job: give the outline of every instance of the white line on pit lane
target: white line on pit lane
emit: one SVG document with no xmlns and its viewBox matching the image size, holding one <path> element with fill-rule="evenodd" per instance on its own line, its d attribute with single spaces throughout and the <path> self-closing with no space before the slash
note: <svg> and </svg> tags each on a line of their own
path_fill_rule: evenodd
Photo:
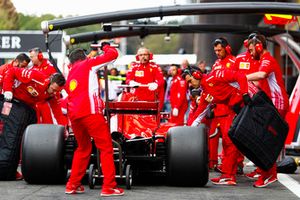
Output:
<svg viewBox="0 0 300 200">
<path fill-rule="evenodd" d="M 279 182 L 287 188 L 297 196 L 300 198 L 300 192 L 299 187 L 300 189 L 300 184 L 295 180 L 289 176 L 285 174 L 278 173 L 278 178 Z"/>
</svg>

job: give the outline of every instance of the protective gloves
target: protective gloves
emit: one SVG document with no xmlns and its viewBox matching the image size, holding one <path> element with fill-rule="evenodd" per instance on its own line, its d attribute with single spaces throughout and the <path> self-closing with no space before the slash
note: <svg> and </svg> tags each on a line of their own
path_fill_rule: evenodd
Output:
<svg viewBox="0 0 300 200">
<path fill-rule="evenodd" d="M 135 81 L 131 80 L 129 83 L 130 86 L 135 87 L 137 87 L 141 84 Z"/>
<path fill-rule="evenodd" d="M 177 117 L 179 112 L 177 108 L 173 108 L 172 113 L 172 115 L 176 117 L 176 115 Z"/>
<path fill-rule="evenodd" d="M 153 91 L 157 89 L 158 88 L 158 84 L 154 82 L 148 84 L 148 89 L 151 91 Z"/>
<path fill-rule="evenodd" d="M 11 101 L 13 97 L 13 93 L 11 91 L 8 91 L 4 92 L 4 99 L 5 101 L 9 101 L 10 102 Z"/>
<path fill-rule="evenodd" d="M 237 114 L 239 114 L 240 110 L 241 112 L 241 107 L 240 103 L 237 103 L 232 106 L 232 110 Z"/>
</svg>

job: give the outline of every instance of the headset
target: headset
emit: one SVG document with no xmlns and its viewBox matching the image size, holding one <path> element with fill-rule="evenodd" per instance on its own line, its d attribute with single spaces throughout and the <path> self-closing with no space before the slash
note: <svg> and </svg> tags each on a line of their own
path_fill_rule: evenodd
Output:
<svg viewBox="0 0 300 200">
<path fill-rule="evenodd" d="M 44 57 L 43 56 L 42 52 L 39 52 L 37 55 L 38 60 L 42 61 Z"/>
<path fill-rule="evenodd" d="M 42 52 L 40 48 L 36 47 L 37 48 L 33 48 L 28 51 L 31 52 L 33 51 L 37 53 L 37 57 L 39 61 L 42 61 L 44 57 L 43 56 Z"/>
<path fill-rule="evenodd" d="M 184 73 L 186 71 L 184 70 L 182 70 L 178 64 L 171 64 L 169 67 L 169 71 L 170 69 L 170 67 L 175 66 L 176 68 L 177 74 L 180 75 Z M 185 69 L 187 70 L 189 69 Z"/>
<path fill-rule="evenodd" d="M 266 48 L 266 44 L 265 37 L 262 35 L 258 35 L 254 36 L 251 40 L 252 40 L 255 47 L 255 51 L 259 54 L 263 51 L 264 48 Z"/>
<path fill-rule="evenodd" d="M 153 53 L 149 52 L 149 60 L 153 60 Z M 136 61 L 140 61 L 139 56 L 137 53 L 135 57 L 136 59 Z"/>
<path fill-rule="evenodd" d="M 228 42 L 225 38 L 218 38 L 214 41 L 213 45 L 214 43 L 214 46 L 218 46 L 216 45 L 221 44 L 222 47 L 226 49 L 225 50 L 227 54 L 231 54 L 232 50 L 232 49 Z"/>
<path fill-rule="evenodd" d="M 255 37 L 253 38 L 256 42 L 255 41 L 256 45 L 255 43 L 255 49 L 258 54 L 260 54 L 263 50 L 263 45 L 261 41 Z"/>
<path fill-rule="evenodd" d="M 254 33 L 249 34 L 248 38 L 245 40 L 244 41 L 244 47 L 247 48 L 248 48 L 249 44 L 248 45 L 249 40 L 257 36 L 259 34 L 256 32 L 252 32 Z"/>
<path fill-rule="evenodd" d="M 201 72 L 197 70 L 197 71 L 192 72 L 192 75 L 195 79 L 200 80 L 202 77 L 202 73 Z"/>
</svg>

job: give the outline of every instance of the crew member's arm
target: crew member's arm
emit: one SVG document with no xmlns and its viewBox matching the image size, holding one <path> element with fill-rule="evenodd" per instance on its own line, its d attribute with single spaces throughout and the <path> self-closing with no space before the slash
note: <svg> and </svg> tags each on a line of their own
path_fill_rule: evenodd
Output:
<svg viewBox="0 0 300 200">
<path fill-rule="evenodd" d="M 197 109 L 194 114 L 191 121 L 192 121 L 191 127 L 192 126 L 198 126 L 202 121 L 207 114 L 208 110 L 213 99 L 210 95 L 203 92 L 202 91 Z"/>
<path fill-rule="evenodd" d="M 3 82 L 3 90 L 6 91 L 13 91 L 13 87 L 15 79 L 23 83 L 28 83 L 31 81 L 33 81 L 37 83 L 42 85 L 47 84 L 45 81 L 47 78 L 44 74 L 38 71 L 29 69 L 15 67 L 11 67 L 7 72 Z"/>
<path fill-rule="evenodd" d="M 247 76 L 248 81 L 256 81 L 267 78 L 269 73 L 271 73 L 273 69 L 271 65 L 272 62 L 269 60 L 263 59 L 261 62 L 260 66 L 259 67 L 259 71 L 248 75 Z"/>
<path fill-rule="evenodd" d="M 51 108 L 53 112 L 53 114 L 58 124 L 61 125 L 66 126 L 67 124 L 67 120 L 66 116 L 63 115 L 61 106 L 60 101 L 61 100 L 57 100 L 56 97 L 51 97 L 53 98 L 49 99 L 49 103 Z"/>
<path fill-rule="evenodd" d="M 95 72 L 99 70 L 100 68 L 105 66 L 113 62 L 117 59 L 118 55 L 118 52 L 116 48 L 112 47 L 108 44 L 107 44 L 103 46 L 102 49 L 104 53 L 105 54 L 102 54 L 93 58 L 88 59 L 89 66 L 91 66 L 91 70 L 95 71 Z"/>
<path fill-rule="evenodd" d="M 257 81 L 263 79 L 267 77 L 267 73 L 263 71 L 259 71 L 257 72 L 256 72 L 246 75 L 248 81 Z"/>
<path fill-rule="evenodd" d="M 154 80 L 155 78 L 155 83 L 159 84 L 158 85 L 158 88 L 164 88 L 165 81 L 164 80 L 163 74 L 161 69 L 160 66 L 156 65 L 156 70 Z"/>
<path fill-rule="evenodd" d="M 232 83 L 230 84 L 237 88 L 239 87 L 241 94 L 248 94 L 248 82 L 245 74 L 242 73 L 238 71 L 228 70 L 219 70 L 216 74 L 217 77 L 220 81 Z M 238 83 L 238 86 L 234 86 L 234 83 Z"/>
</svg>

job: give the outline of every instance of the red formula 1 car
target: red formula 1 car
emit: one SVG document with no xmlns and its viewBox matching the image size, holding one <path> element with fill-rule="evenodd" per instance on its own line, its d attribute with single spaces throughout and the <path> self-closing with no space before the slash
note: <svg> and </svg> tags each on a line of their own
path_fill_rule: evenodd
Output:
<svg viewBox="0 0 300 200">
<path fill-rule="evenodd" d="M 158 101 L 151 102 L 139 101 L 135 101 L 131 93 L 123 91 L 121 101 L 115 101 L 107 102 L 107 117 L 115 124 L 115 128 L 111 127 L 114 147 L 117 178 L 126 178 L 126 188 L 131 189 L 132 179 L 135 175 L 142 176 L 146 173 L 154 173 L 166 177 L 170 185 L 193 186 L 204 186 L 208 181 L 208 155 L 207 138 L 205 126 L 193 127 L 183 126 L 177 127 L 173 124 L 168 122 L 161 122 L 166 113 L 160 113 Z M 74 139 L 71 135 L 64 139 L 64 128 L 53 125 L 31 125 L 26 130 L 23 142 L 23 157 L 22 170 L 26 181 L 32 183 L 41 182 L 40 177 L 47 183 L 52 181 L 65 179 L 74 147 L 76 143 Z M 99 152 L 92 152 L 91 159 L 91 163 L 89 167 L 89 187 L 93 188 L 97 180 L 102 178 L 101 173 L 101 166 L 99 163 Z"/>
</svg>

